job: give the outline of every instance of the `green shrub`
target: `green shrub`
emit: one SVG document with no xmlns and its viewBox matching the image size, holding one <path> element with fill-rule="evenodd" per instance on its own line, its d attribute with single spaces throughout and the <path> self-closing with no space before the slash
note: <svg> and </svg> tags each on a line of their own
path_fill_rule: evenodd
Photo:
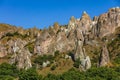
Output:
<svg viewBox="0 0 120 80">
<path fill-rule="evenodd" d="M 43 80 L 63 80 L 61 79 L 60 78 L 60 77 L 53 74 L 49 74 L 45 77 L 44 78 Z"/>
<path fill-rule="evenodd" d="M 86 80 L 85 77 L 84 72 L 80 72 L 80 71 L 74 69 L 70 69 L 70 70 L 66 72 L 63 74 L 62 73 L 61 79 L 64 80 Z"/>
<path fill-rule="evenodd" d="M 51 68 L 51 70 L 55 70 L 56 68 L 56 66 L 54 64 Z"/>
<path fill-rule="evenodd" d="M 31 69 L 21 71 L 19 74 L 19 80 L 41 80 L 42 78 L 42 76 L 38 75 L 38 74 L 35 68 L 29 68 Z"/>
<path fill-rule="evenodd" d="M 28 37 L 30 37 L 26 34 L 23 35 L 17 32 L 12 33 L 8 32 L 6 35 L 2 36 L 2 38 L 1 39 L 7 36 L 8 37 L 12 37 L 16 36 L 23 39 Z"/>
<path fill-rule="evenodd" d="M 90 77 L 91 78 L 97 76 L 95 77 L 99 77 L 106 80 L 113 80 L 119 76 L 119 74 L 114 70 L 110 68 L 102 67 L 98 68 L 93 68 L 89 70 L 85 73 L 86 75 L 86 77 Z"/>
<path fill-rule="evenodd" d="M 15 80 L 15 78 L 11 76 L 7 75 L 6 76 L 4 75 L 0 75 L 0 80 Z"/>
<path fill-rule="evenodd" d="M 30 53 L 34 53 L 34 43 L 32 42 L 33 43 L 29 43 L 24 47 L 27 47 L 30 52 Z"/>
<path fill-rule="evenodd" d="M 19 72 L 16 67 L 15 65 L 11 65 L 7 63 L 2 63 L 0 66 L 0 75 L 4 76 L 2 75 L 7 76 L 7 75 L 10 76 L 17 77 Z"/>
<path fill-rule="evenodd" d="M 34 63 L 36 63 L 42 65 L 43 62 L 50 61 L 52 63 L 54 59 L 55 58 L 51 55 L 44 55 L 42 56 L 37 56 L 39 57 L 35 58 Z"/>
<path fill-rule="evenodd" d="M 120 73 L 120 66 L 119 66 L 117 67 L 116 67 L 115 71 Z"/>
<path fill-rule="evenodd" d="M 54 55 L 57 56 L 61 53 L 57 50 L 58 51 L 55 51 Z"/>
</svg>

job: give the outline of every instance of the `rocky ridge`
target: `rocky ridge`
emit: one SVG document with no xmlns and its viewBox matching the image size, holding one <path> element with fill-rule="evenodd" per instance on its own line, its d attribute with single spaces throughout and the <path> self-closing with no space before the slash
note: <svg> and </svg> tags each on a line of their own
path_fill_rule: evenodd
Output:
<svg viewBox="0 0 120 80">
<path fill-rule="evenodd" d="M 82 16 L 80 19 L 76 19 L 72 16 L 69 21 L 68 25 L 64 25 L 62 26 L 57 23 L 47 29 L 41 30 L 34 28 L 25 30 L 21 28 L 17 28 L 17 27 L 6 24 L 0 24 L 0 57 L 1 59 L 7 57 L 9 61 L 9 63 L 14 64 L 20 69 L 27 69 L 31 67 L 32 67 L 33 63 L 32 62 L 32 57 L 35 55 L 51 55 L 55 56 L 55 52 L 58 51 L 61 53 L 63 53 L 72 52 L 74 56 L 73 59 L 75 61 L 79 59 L 80 61 L 81 62 L 79 67 L 83 70 L 85 70 L 91 68 L 92 64 L 91 59 L 93 59 L 93 53 L 86 53 L 89 52 L 89 49 L 85 48 L 85 46 L 92 46 L 101 47 L 103 46 L 102 51 L 103 52 L 99 52 L 100 56 L 100 60 L 96 63 L 99 63 L 99 67 L 106 66 L 110 63 L 109 52 L 106 46 L 104 46 L 101 44 L 107 44 L 107 39 L 103 40 L 106 36 L 109 36 L 115 33 L 116 28 L 119 28 L 120 26 L 120 8 L 116 7 L 117 8 L 110 8 L 108 12 L 101 15 L 97 17 L 95 17 L 94 16 L 93 21 L 90 17 L 86 12 L 83 12 Z M 9 55 L 9 59 L 8 57 Z"/>
</svg>

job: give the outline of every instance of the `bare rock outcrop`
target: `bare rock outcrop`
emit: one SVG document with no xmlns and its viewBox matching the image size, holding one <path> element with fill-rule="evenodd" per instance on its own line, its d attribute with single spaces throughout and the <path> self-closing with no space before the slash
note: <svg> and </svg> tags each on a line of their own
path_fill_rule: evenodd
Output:
<svg viewBox="0 0 120 80">
<path fill-rule="evenodd" d="M 103 45 L 102 50 L 100 55 L 99 66 L 99 67 L 108 66 L 109 66 L 110 62 L 110 59 L 108 50 L 106 45 Z"/>
<path fill-rule="evenodd" d="M 101 15 L 100 16 L 98 19 L 97 28 L 98 26 L 99 37 L 103 37 L 110 34 L 114 33 L 115 29 L 118 27 L 120 27 L 120 8 L 116 7 L 117 8 L 111 8 L 108 12 Z"/>
<path fill-rule="evenodd" d="M 91 63 L 89 55 L 88 57 L 85 51 L 85 48 L 83 48 L 84 41 L 84 37 L 82 31 L 78 29 L 76 29 L 76 39 L 77 37 L 76 42 L 75 56 L 75 60 L 79 59 L 81 63 L 80 67 L 83 71 L 84 70 L 91 68 Z"/>
<path fill-rule="evenodd" d="M 84 34 L 86 33 L 84 32 L 88 32 L 92 27 L 92 21 L 89 15 L 84 11 L 80 20 L 80 25 L 77 25 L 82 28 L 83 28 Z"/>
<path fill-rule="evenodd" d="M 28 43 L 25 41 L 20 40 L 22 39 L 17 39 L 15 42 L 14 44 L 14 42 L 10 44 L 12 44 L 11 47 L 12 45 L 12 49 L 11 49 L 13 53 L 11 59 L 10 57 L 10 62 L 8 63 L 13 64 L 14 64 L 20 69 L 27 69 L 31 67 L 32 67 L 31 60 L 31 54 L 27 48 L 24 46 Z"/>
<path fill-rule="evenodd" d="M 120 27 L 120 8 L 118 7 L 115 8 L 113 8 L 109 9 L 109 11 L 99 16 L 95 16 L 93 20 L 90 17 L 86 12 L 83 12 L 82 17 L 78 19 L 72 16 L 70 19 L 69 23 L 66 25 L 60 25 L 57 23 L 56 23 L 48 29 L 46 29 L 40 30 L 34 27 L 34 28 L 29 29 L 25 30 L 22 28 L 17 28 L 17 27 L 5 24 L 0 24 L 0 58 L 2 58 L 10 54 L 12 56 L 10 59 L 10 63 L 12 64 L 16 64 L 18 68 L 22 68 L 27 69 L 31 67 L 32 67 L 31 60 L 31 56 L 34 55 L 44 55 L 49 54 L 54 55 L 55 51 L 59 51 L 60 53 L 64 52 L 66 53 L 70 51 L 71 51 L 75 54 L 74 55 L 75 60 L 79 59 L 81 61 L 80 65 L 82 65 L 80 67 L 85 70 L 90 68 L 91 66 L 91 55 L 93 56 L 94 55 L 92 51 L 90 56 L 89 58 L 88 50 L 85 46 L 90 47 L 86 45 L 91 45 L 96 47 L 99 46 L 101 47 L 102 42 L 102 38 L 109 35 L 113 34 L 118 27 Z M 102 49 L 101 56 L 100 54 L 99 66 L 105 66 L 109 64 L 110 63 L 109 54 L 108 50 L 106 45 L 104 45 Z M 25 46 L 29 43 L 29 47 L 31 51 L 29 51 L 28 47 Z M 17 32 L 17 34 L 14 33 Z M 31 46 L 32 43 L 32 48 Z"/>
<path fill-rule="evenodd" d="M 68 29 L 69 31 L 75 28 L 76 26 L 76 20 L 74 16 L 73 15 L 70 19 L 68 26 Z"/>
<path fill-rule="evenodd" d="M 4 45 L 0 45 L 0 58 L 4 57 L 8 54 L 7 51 L 6 47 Z"/>
</svg>

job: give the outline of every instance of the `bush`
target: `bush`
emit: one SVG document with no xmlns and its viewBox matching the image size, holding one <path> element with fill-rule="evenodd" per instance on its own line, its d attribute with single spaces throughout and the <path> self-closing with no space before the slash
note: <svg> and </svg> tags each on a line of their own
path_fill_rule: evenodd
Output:
<svg viewBox="0 0 120 80">
<path fill-rule="evenodd" d="M 27 47 L 30 52 L 30 53 L 34 53 L 34 46 L 33 41 L 32 43 L 28 43 L 25 47 Z"/>
<path fill-rule="evenodd" d="M 30 69 L 21 71 L 19 75 L 19 80 L 41 80 L 42 78 L 42 76 L 38 75 L 37 71 L 35 70 L 37 69 L 31 68 Z"/>
<path fill-rule="evenodd" d="M 0 75 L 5 76 L 10 76 L 17 77 L 18 76 L 18 72 L 20 71 L 18 71 L 16 66 L 15 65 L 11 65 L 7 63 L 2 63 L 0 66 Z"/>
<path fill-rule="evenodd" d="M 118 66 L 115 70 L 115 71 L 120 73 L 120 66 Z"/>
<path fill-rule="evenodd" d="M 60 54 L 58 50 L 57 51 L 56 50 L 54 54 L 56 55 L 54 56 L 58 56 Z"/>
<path fill-rule="evenodd" d="M 37 56 L 39 57 L 35 58 L 34 63 L 36 63 L 42 65 L 44 63 L 42 62 L 50 61 L 52 64 L 52 62 L 54 59 L 55 58 L 51 55 L 44 55 L 42 56 Z"/>
<path fill-rule="evenodd" d="M 29 37 L 27 34 L 23 35 L 17 32 L 11 33 L 9 32 L 4 36 L 1 37 L 3 38 L 7 36 L 8 37 L 12 37 L 16 36 L 23 39 Z"/>
<path fill-rule="evenodd" d="M 85 77 L 84 72 L 81 72 L 74 69 L 70 69 L 69 71 L 64 73 L 63 75 L 62 73 L 62 77 L 61 75 L 62 80 L 86 80 Z"/>
<path fill-rule="evenodd" d="M 103 67 L 99 68 L 93 68 L 89 70 L 85 73 L 87 75 L 85 76 L 89 78 L 90 77 L 91 78 L 96 76 L 97 77 L 107 80 L 115 80 L 113 79 L 118 78 L 119 74 L 114 70 L 110 68 Z"/>
<path fill-rule="evenodd" d="M 56 66 L 54 64 L 51 68 L 51 70 L 55 70 L 56 68 Z"/>
<path fill-rule="evenodd" d="M 60 77 L 53 74 L 49 74 L 45 77 L 44 78 L 43 80 L 61 80 Z"/>
<path fill-rule="evenodd" d="M 120 64 L 120 57 L 116 57 L 118 58 L 115 58 L 114 62 L 118 64 Z"/>
<path fill-rule="evenodd" d="M 0 75 L 0 80 L 15 80 L 15 78 L 11 76 L 6 75 L 8 76 L 2 75 Z"/>
</svg>

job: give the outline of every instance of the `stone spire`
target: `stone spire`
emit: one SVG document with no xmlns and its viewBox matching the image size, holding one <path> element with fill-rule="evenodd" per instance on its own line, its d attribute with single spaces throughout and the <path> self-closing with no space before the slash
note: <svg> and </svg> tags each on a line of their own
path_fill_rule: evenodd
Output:
<svg viewBox="0 0 120 80">
<path fill-rule="evenodd" d="M 68 26 L 68 29 L 69 31 L 75 28 L 76 24 L 75 26 L 76 22 L 76 20 L 74 16 L 73 15 L 70 19 Z"/>
<path fill-rule="evenodd" d="M 102 50 L 100 55 L 99 66 L 100 67 L 105 66 L 109 66 L 110 62 L 109 53 L 106 45 L 103 45 Z"/>
<path fill-rule="evenodd" d="M 88 15 L 86 11 L 84 11 L 82 15 L 81 20 L 91 20 L 90 16 Z"/>
<path fill-rule="evenodd" d="M 77 38 L 76 43 L 75 55 L 74 56 L 75 60 L 79 59 L 80 61 L 81 62 L 79 67 L 83 70 L 87 70 L 87 69 L 91 68 L 91 62 L 89 56 L 86 55 L 85 48 L 83 48 L 84 41 L 84 37 L 82 31 L 80 29 L 76 29 L 76 40 Z"/>
</svg>

